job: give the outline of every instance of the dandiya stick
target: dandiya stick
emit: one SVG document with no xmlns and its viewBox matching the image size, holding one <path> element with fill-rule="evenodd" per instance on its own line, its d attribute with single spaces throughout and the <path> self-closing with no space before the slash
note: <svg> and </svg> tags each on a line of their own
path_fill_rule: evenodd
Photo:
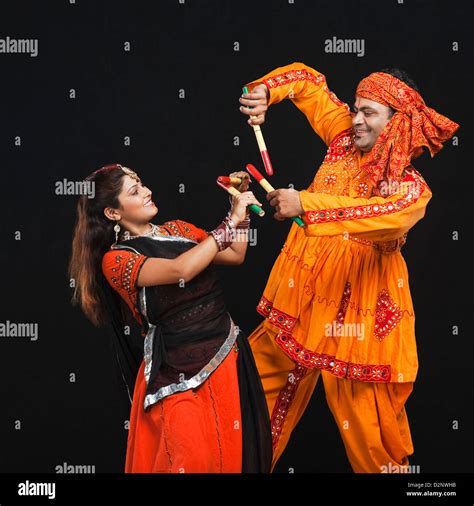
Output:
<svg viewBox="0 0 474 506">
<path fill-rule="evenodd" d="M 218 178 L 216 183 L 220 186 L 230 194 L 233 196 L 236 196 L 241 194 L 237 189 L 231 186 L 221 183 Z M 248 207 L 250 210 L 259 216 L 262 217 L 265 215 L 265 211 L 258 206 L 254 204 L 250 204 Z"/>
<path fill-rule="evenodd" d="M 266 172 L 269 175 L 273 175 L 273 168 L 269 156 L 268 152 L 263 136 L 261 129 L 259 125 L 252 125 L 255 134 L 258 145 Z M 248 94 L 248 88 L 243 86 L 243 92 Z M 251 116 L 252 119 L 256 116 Z"/>
<path fill-rule="evenodd" d="M 247 164 L 246 167 L 247 171 L 255 178 L 264 189 L 268 193 L 269 193 L 275 190 L 273 187 L 263 176 L 252 164 Z M 304 227 L 305 225 L 303 221 L 300 217 L 292 217 L 291 219 L 301 227 Z"/>
<path fill-rule="evenodd" d="M 217 181 L 225 185 L 234 184 L 239 184 L 239 186 L 242 182 L 242 179 L 237 177 L 219 176 Z"/>
</svg>

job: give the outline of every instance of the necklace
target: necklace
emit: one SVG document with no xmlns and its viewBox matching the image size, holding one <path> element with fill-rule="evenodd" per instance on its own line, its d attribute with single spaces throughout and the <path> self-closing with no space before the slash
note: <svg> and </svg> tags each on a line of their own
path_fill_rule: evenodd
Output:
<svg viewBox="0 0 474 506">
<path fill-rule="evenodd" d="M 157 225 L 150 223 L 149 222 L 150 227 L 149 231 L 143 234 L 135 235 L 132 236 L 128 231 L 125 231 L 122 237 L 123 240 L 128 240 L 140 237 L 154 236 L 161 235 L 158 230 L 158 229 Z"/>
</svg>

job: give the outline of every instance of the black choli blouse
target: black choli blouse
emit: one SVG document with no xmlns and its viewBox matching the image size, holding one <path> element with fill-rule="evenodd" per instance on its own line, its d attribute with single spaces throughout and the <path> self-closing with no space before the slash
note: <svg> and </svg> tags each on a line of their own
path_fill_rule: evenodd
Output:
<svg viewBox="0 0 474 506">
<path fill-rule="evenodd" d="M 144 409 L 149 409 L 162 399 L 170 395 L 199 387 L 220 365 L 235 345 L 239 348 L 238 363 L 239 391 L 234 394 L 240 396 L 242 420 L 244 453 L 243 472 L 269 472 L 271 464 L 271 434 L 269 417 L 263 390 L 247 338 L 233 321 L 226 308 L 222 291 L 212 264 L 189 282 L 138 288 L 135 309 L 142 317 L 144 341 L 142 357 L 138 356 L 123 331 L 124 326 L 117 303 L 117 294 L 102 275 L 102 290 L 114 332 L 116 353 L 121 372 L 129 392 L 133 392 L 135 381 L 142 358 L 145 362 L 146 391 Z M 111 249 L 130 251 L 143 256 L 173 259 L 196 245 L 196 241 L 183 236 L 144 236 L 114 244 Z"/>
</svg>

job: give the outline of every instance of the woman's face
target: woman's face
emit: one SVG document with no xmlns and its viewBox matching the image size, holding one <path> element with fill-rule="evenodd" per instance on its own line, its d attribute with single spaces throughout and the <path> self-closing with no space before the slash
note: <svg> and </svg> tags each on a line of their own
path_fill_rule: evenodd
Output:
<svg viewBox="0 0 474 506">
<path fill-rule="evenodd" d="M 140 224 L 149 222 L 157 213 L 158 209 L 152 200 L 152 193 L 142 182 L 140 178 L 136 180 L 128 175 L 126 175 L 121 179 L 123 180 L 122 189 L 118 197 L 120 203 L 122 207 L 119 212 L 124 223 L 129 223 Z"/>
</svg>

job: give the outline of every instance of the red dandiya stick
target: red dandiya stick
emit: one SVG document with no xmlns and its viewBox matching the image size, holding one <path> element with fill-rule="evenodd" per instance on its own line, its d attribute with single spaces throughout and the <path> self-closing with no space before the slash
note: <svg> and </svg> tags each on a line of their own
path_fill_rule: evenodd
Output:
<svg viewBox="0 0 474 506">
<path fill-rule="evenodd" d="M 234 196 L 242 194 L 237 190 L 237 189 L 229 185 L 227 185 L 219 181 L 220 178 L 217 178 L 217 184 L 230 194 Z M 261 217 L 265 215 L 265 211 L 258 206 L 254 204 L 250 204 L 248 207 L 250 210 L 256 214 Z"/>
<path fill-rule="evenodd" d="M 263 163 L 267 174 L 269 175 L 273 175 L 273 168 L 269 156 L 268 152 L 263 136 L 261 129 L 259 125 L 252 125 L 255 134 L 258 145 L 262 158 Z M 248 88 L 243 86 L 243 92 L 248 94 Z M 252 115 L 251 118 L 255 118 Z"/>
<path fill-rule="evenodd" d="M 246 167 L 247 171 L 255 178 L 264 189 L 268 193 L 269 193 L 275 190 L 273 187 L 256 168 L 256 167 L 251 164 L 247 164 Z M 305 225 L 303 221 L 300 217 L 292 217 L 291 219 L 295 222 L 301 227 L 304 227 Z"/>
<path fill-rule="evenodd" d="M 226 185 L 235 184 L 239 184 L 239 186 L 242 182 L 242 179 L 237 177 L 219 176 L 218 178 L 218 182 L 222 182 L 221 183 Z"/>
</svg>

